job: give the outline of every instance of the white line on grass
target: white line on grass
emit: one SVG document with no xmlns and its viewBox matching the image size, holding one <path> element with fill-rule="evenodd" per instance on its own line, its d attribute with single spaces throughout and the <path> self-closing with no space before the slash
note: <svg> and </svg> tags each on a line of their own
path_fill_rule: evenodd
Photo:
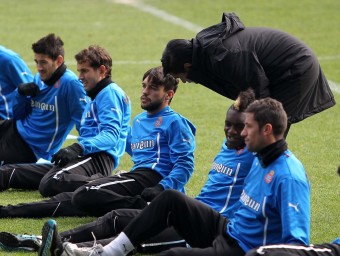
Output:
<svg viewBox="0 0 340 256">
<path fill-rule="evenodd" d="M 335 60 L 340 59 L 340 55 L 335 55 L 333 56 L 321 56 L 317 58 L 320 60 Z"/>
<path fill-rule="evenodd" d="M 164 11 L 150 5 L 145 4 L 141 1 L 135 0 L 113 0 L 113 2 L 121 4 L 129 5 L 130 6 L 151 14 L 155 16 L 171 23 L 185 28 L 189 30 L 194 32 L 198 32 L 202 30 L 204 28 L 203 27 L 180 18 L 176 16 L 170 14 Z"/>
<path fill-rule="evenodd" d="M 328 81 L 329 84 L 332 91 L 340 94 L 340 84 L 333 81 Z"/>
<path fill-rule="evenodd" d="M 128 5 L 132 7 L 136 8 L 144 12 L 146 12 L 169 22 L 173 24 L 178 25 L 189 30 L 194 32 L 198 32 L 202 30 L 204 28 L 203 27 L 180 18 L 170 14 L 164 11 L 152 6 L 146 4 L 141 1 L 137 0 L 113 0 L 111 1 L 115 3 Z M 332 81 L 329 81 L 330 86 L 333 91 L 339 93 L 340 93 L 340 84 L 337 83 Z M 333 60 L 340 59 L 340 55 L 336 55 L 334 56 L 321 56 L 317 58 L 320 60 Z"/>
<path fill-rule="evenodd" d="M 182 27 L 194 32 L 198 32 L 203 29 L 203 27 L 180 18 L 170 14 L 153 6 L 147 5 L 142 2 L 138 0 L 112 0 L 112 2 L 120 4 L 125 4 L 151 14 L 157 17 L 167 21 L 171 23 Z M 140 61 L 113 61 L 113 65 L 136 65 L 155 64 L 159 64 L 159 61 L 145 60 Z M 340 93 L 340 84 L 332 81 L 328 81 L 331 88 L 333 92 Z M 335 55 L 333 56 L 321 56 L 317 58 L 324 61 L 340 59 L 340 55 Z M 77 62 L 73 61 L 66 61 L 66 65 L 75 66 Z M 35 65 L 35 62 L 29 62 L 28 65 Z"/>
<path fill-rule="evenodd" d="M 111 0 L 112 2 L 120 4 L 124 4 L 138 9 L 144 12 L 146 12 L 171 23 L 180 26 L 196 33 L 200 31 L 205 28 L 198 25 L 168 13 L 166 11 L 162 10 L 150 5 L 148 5 L 139 0 Z M 333 56 L 322 56 L 318 57 L 318 59 L 323 61 L 328 60 L 335 60 L 340 59 L 340 55 L 335 55 Z"/>
</svg>

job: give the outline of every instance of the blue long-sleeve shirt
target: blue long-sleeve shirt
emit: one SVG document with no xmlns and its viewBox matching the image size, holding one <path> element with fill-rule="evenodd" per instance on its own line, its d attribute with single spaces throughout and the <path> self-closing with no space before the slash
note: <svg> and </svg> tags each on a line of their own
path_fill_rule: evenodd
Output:
<svg viewBox="0 0 340 256">
<path fill-rule="evenodd" d="M 17 128 L 19 133 L 33 151 L 38 159 L 42 158 L 50 161 L 52 155 L 59 150 L 70 131 L 75 125 L 79 132 L 80 122 L 85 106 L 87 97 L 83 87 L 77 76 L 71 71 L 67 69 L 66 71 L 55 84 L 51 86 L 45 85 L 38 74 L 34 78 L 34 82 L 39 86 L 40 90 L 36 97 L 24 96 L 20 95 L 17 90 L 14 93 L 13 114 L 16 121 Z"/>
<path fill-rule="evenodd" d="M 33 82 L 33 76 L 29 68 L 25 62 L 21 58 L 18 54 L 13 51 L 2 46 L 0 46 L 0 119 L 10 119 L 13 117 L 12 108 L 14 93 L 19 84 L 24 83 Z"/>
<path fill-rule="evenodd" d="M 309 244 L 310 234 L 310 186 L 303 166 L 299 160 L 287 149 L 273 162 L 266 167 L 262 167 L 258 158 L 255 158 L 251 169 L 245 181 L 244 188 L 239 201 L 240 205 L 233 218 L 229 223 L 227 229 L 227 233 L 237 240 L 242 249 L 246 252 L 251 249 L 259 246 L 282 243 L 287 244 Z"/>
<path fill-rule="evenodd" d="M 193 173 L 194 167 L 194 151 L 196 146 L 195 137 L 196 129 L 192 123 L 184 117 L 177 113 L 168 106 L 156 114 L 150 115 L 146 112 L 143 112 L 134 118 L 126 150 L 132 157 L 134 164 L 131 171 L 141 168 L 148 168 L 157 171 L 163 178 L 159 183 L 166 189 L 174 189 L 184 191 L 184 187 Z"/>
<path fill-rule="evenodd" d="M 237 208 L 237 203 L 243 190 L 243 184 L 247 175 L 248 175 L 254 159 L 254 154 L 248 151 L 246 147 L 238 150 L 234 149 L 229 149 L 226 144 L 226 138 L 223 143 L 220 151 L 217 155 L 214 160 L 206 182 L 198 195 L 196 199 L 206 204 L 229 219 L 233 218 L 234 212 Z"/>
<path fill-rule="evenodd" d="M 126 145 L 126 139 L 128 134 L 131 115 L 131 104 L 129 99 L 122 89 L 116 83 L 110 83 L 97 94 L 93 101 L 90 98 L 87 104 L 81 121 L 80 136 L 78 140 L 82 146 L 84 155 L 97 152 L 104 151 L 111 155 L 114 160 L 114 169 L 118 166 L 121 156 L 124 154 Z"/>
</svg>

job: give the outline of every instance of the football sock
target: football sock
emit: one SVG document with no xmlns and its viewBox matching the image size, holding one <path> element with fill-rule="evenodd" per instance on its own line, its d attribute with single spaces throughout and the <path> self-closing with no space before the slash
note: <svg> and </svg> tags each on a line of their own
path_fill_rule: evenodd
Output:
<svg viewBox="0 0 340 256">
<path fill-rule="evenodd" d="M 125 233 L 121 232 L 115 239 L 103 248 L 104 251 L 99 255 L 104 256 L 124 256 L 126 255 L 134 249 L 134 247 L 130 240 L 126 235 Z"/>
</svg>

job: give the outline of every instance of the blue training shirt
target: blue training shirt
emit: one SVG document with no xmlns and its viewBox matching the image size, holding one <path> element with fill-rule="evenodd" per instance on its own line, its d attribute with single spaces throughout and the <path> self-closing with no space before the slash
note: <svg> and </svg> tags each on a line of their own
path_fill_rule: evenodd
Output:
<svg viewBox="0 0 340 256">
<path fill-rule="evenodd" d="M 196 146 L 195 137 L 196 128 L 189 120 L 177 113 L 168 106 L 156 114 L 150 115 L 145 111 L 138 115 L 134 118 L 126 150 L 132 157 L 134 165 L 131 171 L 141 168 L 146 168 L 154 170 L 160 174 L 163 178 L 159 183 L 166 189 L 175 189 L 183 192 L 185 186 L 192 174 L 194 169 L 194 151 Z"/>
<path fill-rule="evenodd" d="M 254 158 L 254 154 L 248 151 L 246 147 L 238 150 L 234 149 L 229 149 L 226 144 L 227 140 L 225 138 L 221 149 L 214 160 L 206 182 L 196 199 L 206 204 L 230 220 L 233 217 L 235 209 L 237 208 L 236 202 L 238 202 L 242 191 L 243 191 L 243 183 L 250 170 Z"/>
<path fill-rule="evenodd" d="M 245 181 L 244 188 L 240 198 L 240 205 L 233 218 L 229 223 L 227 229 L 228 234 L 237 240 L 242 249 L 246 252 L 249 250 L 260 246 L 274 244 L 303 244 L 308 245 L 310 240 L 310 188 L 308 179 L 304 168 L 300 161 L 296 158 L 292 152 L 286 150 L 273 162 L 265 168 L 261 166 L 258 158 L 255 158 L 251 169 Z"/>
<path fill-rule="evenodd" d="M 110 83 L 98 93 L 94 100 L 89 99 L 87 104 L 81 121 L 80 136 L 77 141 L 82 145 L 84 155 L 97 152 L 104 151 L 111 155 L 114 160 L 114 169 L 118 166 L 121 156 L 125 153 L 126 141 L 129 129 L 129 124 L 131 116 L 131 104 L 129 98 L 121 88 L 116 83 Z"/>
<path fill-rule="evenodd" d="M 40 91 L 36 97 L 24 96 L 20 95 L 16 89 L 14 96 L 13 113 L 19 133 L 33 151 L 38 159 L 42 158 L 50 161 L 52 155 L 59 150 L 67 136 L 75 124 L 79 133 L 80 122 L 86 103 L 86 95 L 82 84 L 74 73 L 67 69 L 57 82 L 52 86 L 45 85 L 38 74 L 34 78 L 34 82 L 40 87 Z"/>
<path fill-rule="evenodd" d="M 13 99 L 13 95 L 15 90 L 19 84 L 24 83 L 33 82 L 33 76 L 29 68 L 25 62 L 21 58 L 17 53 L 0 45 L 0 119 L 11 119 L 13 116 L 12 109 Z"/>
</svg>

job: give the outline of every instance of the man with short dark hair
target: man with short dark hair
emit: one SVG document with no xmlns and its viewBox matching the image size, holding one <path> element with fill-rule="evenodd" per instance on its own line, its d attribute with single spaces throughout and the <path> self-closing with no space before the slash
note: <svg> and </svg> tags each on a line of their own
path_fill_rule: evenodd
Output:
<svg viewBox="0 0 340 256">
<path fill-rule="evenodd" d="M 64 53 L 63 42 L 59 37 L 54 34 L 49 34 L 31 45 L 33 50 L 38 73 L 34 78 L 33 82 L 20 84 L 14 93 L 13 104 L 13 120 L 0 120 L 0 165 L 22 163 L 34 163 L 40 158 L 51 160 L 52 155 L 59 150 L 67 136 L 74 126 L 79 130 L 80 122 L 85 105 L 85 92 L 81 83 L 73 72 L 68 69 L 64 63 Z"/>
<path fill-rule="evenodd" d="M 130 128 L 131 108 L 130 100 L 126 94 L 111 78 L 112 60 L 106 49 L 96 45 L 91 45 L 78 53 L 75 57 L 77 61 L 77 67 L 79 74 L 79 79 L 81 80 L 89 99 L 85 99 L 87 103 L 82 118 L 79 133 L 78 141 L 67 147 L 61 149 L 53 155 L 51 161 L 55 164 L 24 164 L 3 166 L 0 170 L 0 190 L 11 187 L 18 188 L 39 188 L 40 193 L 44 196 L 53 196 L 63 192 L 72 192 L 80 186 L 85 184 L 90 180 L 100 177 L 111 176 L 112 172 L 119 164 L 120 158 L 125 153 L 126 139 Z"/>
<path fill-rule="evenodd" d="M 207 180 L 200 193 L 195 198 L 199 201 L 207 205 L 229 219 L 233 217 L 240 196 L 243 188 L 244 181 L 251 167 L 254 157 L 253 153 L 248 151 L 241 133 L 244 127 L 245 114 L 244 112 L 247 106 L 254 100 L 255 96 L 253 90 L 248 90 L 241 93 L 235 102 L 228 108 L 223 126 L 225 137 L 221 149 L 216 156 L 211 166 Z M 104 246 L 113 240 L 133 218 L 139 214 L 142 209 L 118 209 L 110 212 L 101 217 L 96 220 L 60 233 L 60 241 L 76 243 L 80 247 L 86 247 L 93 244 L 94 237 L 96 238 L 96 242 Z M 170 227 L 148 240 L 144 241 L 136 250 L 141 253 L 154 253 L 173 247 L 186 246 L 186 242 L 171 228 Z M 19 235 L 6 232 L 0 232 L 0 245 L 2 244 L 4 248 L 13 249 L 21 249 L 24 245 L 35 250 L 39 245 L 39 239 L 37 236 Z"/>
<path fill-rule="evenodd" d="M 73 243 L 63 243 L 63 255 L 85 255 L 116 256 L 126 255 L 142 242 L 168 227 L 173 227 L 189 244 L 191 248 L 174 248 L 163 252 L 159 255 L 225 255 L 242 256 L 248 251 L 261 245 L 282 243 L 297 244 L 309 244 L 310 234 L 310 187 L 304 168 L 300 162 L 287 147 L 284 137 L 287 123 L 287 117 L 281 103 L 268 97 L 251 103 L 246 110 L 245 126 L 241 134 L 249 150 L 257 153 L 251 169 L 245 180 L 238 206 L 233 218 L 229 220 L 206 205 L 198 201 L 173 190 L 166 190 L 156 198 L 133 219 L 113 241 L 104 247 L 98 246 L 91 248 L 79 248 Z M 56 225 L 53 220 L 49 220 L 44 227 L 41 255 L 56 248 L 59 243 L 55 235 Z"/>
<path fill-rule="evenodd" d="M 175 189 L 184 192 L 184 187 L 189 180 L 194 170 L 194 152 L 196 145 L 195 136 L 196 128 L 189 120 L 176 112 L 170 107 L 170 103 L 177 89 L 178 81 L 170 75 L 164 76 L 162 67 L 156 67 L 145 72 L 142 82 L 141 107 L 145 110 L 134 118 L 124 149 L 131 155 L 134 165 L 130 171 L 111 176 L 88 180 L 79 187 L 73 192 L 60 193 L 47 200 L 30 203 L 0 207 L 0 217 L 33 217 L 66 216 L 101 216 L 114 209 L 125 208 L 143 209 L 155 197 L 164 190 Z M 72 171 L 68 175 L 68 170 L 65 168 L 60 170 L 60 174 L 67 182 L 68 176 L 72 176 Z M 118 109 L 114 107 L 104 107 L 100 108 L 104 113 L 111 112 L 115 113 Z M 80 73 L 90 72 L 83 64 L 79 64 L 78 68 Z M 56 163 L 64 154 L 66 160 L 69 155 L 64 153 L 55 157 Z M 89 79 L 84 79 L 85 87 L 90 86 Z M 105 97 L 99 93 L 97 97 Z M 98 124 L 92 120 L 93 125 Z M 60 175 L 57 171 L 54 175 Z"/>
</svg>

